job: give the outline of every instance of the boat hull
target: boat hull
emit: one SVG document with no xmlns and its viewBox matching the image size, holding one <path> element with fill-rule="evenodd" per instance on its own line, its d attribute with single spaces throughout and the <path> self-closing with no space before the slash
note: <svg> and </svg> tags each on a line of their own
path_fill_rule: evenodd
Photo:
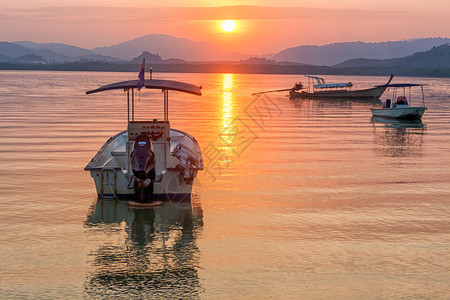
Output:
<svg viewBox="0 0 450 300">
<path fill-rule="evenodd" d="M 386 89 L 387 88 L 383 86 L 379 86 L 381 87 L 376 87 L 368 89 L 351 91 L 347 90 L 325 91 L 316 91 L 312 93 L 306 92 L 305 91 L 301 92 L 294 91 L 290 91 L 290 98 L 313 99 L 368 99 L 372 100 L 375 99 L 379 99 Z"/>
<path fill-rule="evenodd" d="M 110 170 L 94 169 L 95 170 L 90 170 L 91 176 L 94 180 L 98 199 L 139 200 L 136 194 L 132 183 L 129 184 L 130 180 L 126 170 L 118 169 L 114 171 Z M 154 191 L 152 196 L 152 200 L 171 201 L 190 201 L 192 190 L 192 183 L 188 184 L 183 181 L 178 170 L 174 170 L 170 171 L 167 171 L 162 181 L 154 183 Z M 114 172 L 118 176 L 115 178 Z"/>
<path fill-rule="evenodd" d="M 198 170 L 203 170 L 202 155 L 198 144 L 195 138 L 184 132 L 174 129 L 170 129 L 170 154 L 167 162 L 167 166 L 157 175 L 153 184 L 152 200 L 190 201 L 192 190 L 193 182 Z M 99 199 L 106 199 L 111 198 L 123 200 L 138 200 L 138 196 L 135 191 L 134 186 L 134 178 L 133 173 L 130 168 L 128 159 L 130 150 L 127 148 L 128 138 L 128 131 L 122 131 L 109 139 L 101 148 L 91 161 L 85 168 L 90 174 L 94 181 L 97 193 Z M 185 173 L 181 167 L 182 163 L 174 154 L 178 145 L 182 145 L 189 149 L 197 162 L 193 170 L 192 178 L 186 179 Z M 156 153 L 157 160 L 161 155 Z"/>
<path fill-rule="evenodd" d="M 421 119 L 426 109 L 425 107 L 404 107 L 402 108 L 388 108 L 376 109 L 372 109 L 372 113 L 373 117 L 391 118 L 398 119 Z"/>
</svg>

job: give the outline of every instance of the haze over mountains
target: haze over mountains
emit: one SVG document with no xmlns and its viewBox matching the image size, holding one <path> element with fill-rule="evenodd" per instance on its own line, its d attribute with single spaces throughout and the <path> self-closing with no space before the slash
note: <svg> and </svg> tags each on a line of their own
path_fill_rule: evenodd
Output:
<svg viewBox="0 0 450 300">
<path fill-rule="evenodd" d="M 29 41 L 23 41 L 11 43 L 5 42 L 0 42 L 0 62 L 24 63 L 39 64 L 95 61 L 124 63 L 129 62 L 145 52 L 153 53 L 160 63 L 177 63 L 185 61 L 194 62 L 242 61 L 246 62 L 250 56 L 235 52 L 226 51 L 206 42 L 197 42 L 186 39 L 160 34 L 151 34 L 115 45 L 97 48 L 90 50 L 70 45 L 55 43 L 41 44 Z M 310 64 L 322 66 L 354 67 L 363 64 L 374 66 L 394 64 L 401 61 L 380 62 L 376 60 L 398 59 L 411 56 L 416 53 L 426 51 L 436 47 L 450 43 L 450 38 L 425 38 L 411 40 L 388 42 L 369 43 L 359 42 L 350 42 L 336 43 L 320 46 L 305 45 L 286 49 L 272 56 L 268 57 L 269 61 L 261 59 L 261 63 L 268 62 L 288 62 L 302 64 Z M 421 57 L 423 62 L 419 65 L 426 65 L 426 58 L 435 55 L 445 60 L 448 49 L 444 48 Z M 431 67 L 443 67 L 436 57 Z M 411 64 L 413 60 L 418 59 L 420 55 L 416 55 L 406 60 Z"/>
<path fill-rule="evenodd" d="M 248 58 L 248 55 L 223 50 L 207 42 L 197 42 L 182 38 L 177 38 L 169 35 L 157 34 L 153 34 L 140 37 L 136 39 L 125 42 L 112 46 L 96 48 L 92 50 L 98 54 L 116 57 L 125 60 L 130 60 L 139 55 L 144 51 L 152 53 L 158 54 L 164 59 L 175 58 L 190 61 L 230 61 Z"/>
</svg>

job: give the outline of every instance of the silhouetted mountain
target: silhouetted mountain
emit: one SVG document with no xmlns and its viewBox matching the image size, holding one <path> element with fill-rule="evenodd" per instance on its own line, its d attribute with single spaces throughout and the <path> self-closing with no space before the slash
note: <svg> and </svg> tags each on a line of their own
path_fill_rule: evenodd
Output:
<svg viewBox="0 0 450 300">
<path fill-rule="evenodd" d="M 44 64 L 48 62 L 42 57 L 37 55 L 29 54 L 27 55 L 23 55 L 12 59 L 9 61 L 16 63 L 35 64 Z"/>
<path fill-rule="evenodd" d="M 120 58 L 126 60 L 130 60 L 145 51 L 153 53 L 160 53 L 163 59 L 172 58 L 176 58 L 189 61 L 210 61 L 233 60 L 245 59 L 247 56 L 239 53 L 222 50 L 211 44 L 204 42 L 197 42 L 182 38 L 177 38 L 169 35 L 157 34 L 150 34 L 130 41 L 107 47 L 101 47 L 93 49 L 93 51 L 99 54 Z"/>
<path fill-rule="evenodd" d="M 7 62 L 11 60 L 12 58 L 6 55 L 0 54 L 0 62 Z"/>
<path fill-rule="evenodd" d="M 4 42 L 0 42 L 0 54 L 10 57 L 12 60 L 18 57 L 29 55 L 34 55 L 40 57 L 46 61 L 59 62 L 63 62 L 67 60 L 67 56 L 60 54 L 48 49 L 30 49 L 26 47 L 12 43 Z"/>
<path fill-rule="evenodd" d="M 11 43 L 5 42 L 0 42 L 0 61 L 4 61 L 17 62 L 16 58 L 28 55 L 32 55 L 36 56 L 34 59 L 30 58 L 29 62 L 33 64 L 33 60 L 40 60 L 40 63 L 44 63 L 43 60 L 47 63 L 60 63 L 82 61 L 108 61 L 115 62 L 120 61 L 120 59 L 102 56 L 92 51 L 69 45 L 52 43 L 46 44 L 40 44 L 28 41 Z M 24 62 L 28 60 L 26 59 L 21 61 Z M 36 57 L 40 57 L 40 59 L 36 58 Z"/>
<path fill-rule="evenodd" d="M 179 59 L 169 59 L 165 60 L 161 58 L 162 57 L 158 54 L 153 54 L 149 52 L 145 51 L 142 54 L 137 57 L 134 58 L 130 61 L 133 63 L 141 63 L 145 57 L 146 63 L 153 64 L 171 64 L 182 63 L 186 63 L 186 61 Z"/>
<path fill-rule="evenodd" d="M 33 51 L 29 48 L 18 45 L 12 43 L 4 42 L 0 42 L 0 54 L 13 58 L 24 55 L 32 54 Z"/>
<path fill-rule="evenodd" d="M 91 55 L 96 55 L 96 53 L 92 51 L 78 47 L 70 45 L 59 43 L 37 43 L 30 41 L 19 41 L 13 43 L 19 45 L 26 47 L 30 49 L 48 49 L 60 54 L 67 56 L 74 57 L 79 57 Z"/>
<path fill-rule="evenodd" d="M 164 61 L 159 54 L 153 54 L 146 51 L 145 51 L 140 55 L 132 59 L 131 62 L 136 63 L 140 63 L 145 57 L 146 62 L 149 63 L 163 63 Z"/>
<path fill-rule="evenodd" d="M 427 38 L 423 39 L 418 39 L 401 41 L 372 43 L 356 42 L 349 42 L 329 44 L 321 46 L 300 46 L 286 49 L 280 52 L 271 58 L 278 61 L 286 61 L 329 66 L 337 64 L 347 60 L 357 58 L 380 59 L 387 59 L 407 56 L 420 51 L 425 51 L 430 49 L 435 46 L 439 46 L 450 42 L 449 38 Z"/>
<path fill-rule="evenodd" d="M 450 44 L 445 44 L 445 45 L 434 47 L 430 50 L 413 54 L 406 57 L 382 60 L 374 59 L 354 59 L 335 65 L 337 67 L 348 68 L 371 67 L 401 67 L 424 68 L 450 68 Z"/>
</svg>

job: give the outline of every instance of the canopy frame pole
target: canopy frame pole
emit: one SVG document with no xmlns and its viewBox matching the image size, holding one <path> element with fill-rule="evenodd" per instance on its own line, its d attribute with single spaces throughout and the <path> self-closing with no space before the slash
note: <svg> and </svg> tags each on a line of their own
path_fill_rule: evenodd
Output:
<svg viewBox="0 0 450 300">
<path fill-rule="evenodd" d="M 164 121 L 166 122 L 170 121 L 168 119 L 168 90 L 164 90 Z"/>
<path fill-rule="evenodd" d="M 164 122 L 167 123 L 169 122 L 168 117 L 168 91 L 167 89 L 163 91 L 164 95 Z M 167 141 L 170 136 L 170 128 L 169 131 L 169 137 L 166 136 L 164 132 L 164 166 L 166 170 L 167 168 L 167 155 L 168 149 Z"/>
<path fill-rule="evenodd" d="M 127 123 L 131 122 L 130 121 L 130 100 L 129 89 L 127 89 Z"/>
<path fill-rule="evenodd" d="M 425 107 L 425 101 L 424 92 L 423 85 L 421 86 L 422 98 L 422 107 Z"/>
<path fill-rule="evenodd" d="M 134 88 L 132 88 L 132 121 L 134 121 Z"/>
<path fill-rule="evenodd" d="M 127 177 L 130 173 L 131 168 L 130 153 L 130 143 L 129 136 L 126 142 L 127 165 L 126 163 L 127 169 Z M 129 88 L 126 90 L 127 94 L 127 125 L 129 125 L 130 121 L 130 92 L 129 94 L 130 89 Z"/>
</svg>

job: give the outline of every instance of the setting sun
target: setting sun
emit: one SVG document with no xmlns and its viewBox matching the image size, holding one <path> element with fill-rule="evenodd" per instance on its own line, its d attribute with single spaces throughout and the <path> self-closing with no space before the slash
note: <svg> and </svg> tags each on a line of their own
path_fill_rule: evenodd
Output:
<svg viewBox="0 0 450 300">
<path fill-rule="evenodd" d="M 232 20 L 223 20 L 221 23 L 221 27 L 223 31 L 227 32 L 231 32 L 235 30 L 237 26 L 236 21 Z"/>
</svg>

